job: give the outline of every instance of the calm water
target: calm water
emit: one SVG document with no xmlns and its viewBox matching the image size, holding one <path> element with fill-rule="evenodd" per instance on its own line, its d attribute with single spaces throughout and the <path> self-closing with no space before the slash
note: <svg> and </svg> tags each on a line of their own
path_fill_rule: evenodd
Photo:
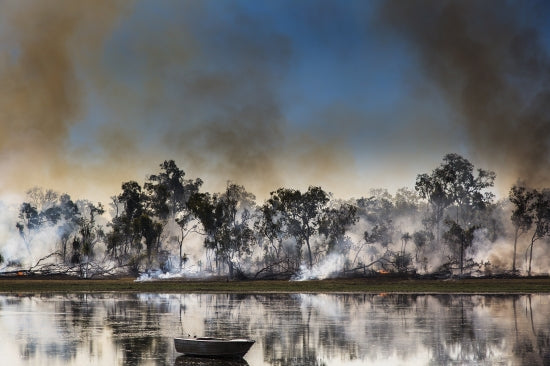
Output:
<svg viewBox="0 0 550 366">
<path fill-rule="evenodd" d="M 183 335 L 199 335 L 249 337 L 257 341 L 242 362 L 234 362 L 235 365 L 461 365 L 550 365 L 550 295 L 518 295 L 486 296 L 474 295 L 302 295 L 166 294 L 95 294 L 43 295 L 29 296 L 0 295 L 0 358 L 3 365 L 223 365 L 227 363 L 180 357 L 174 350 L 172 337 Z"/>
</svg>

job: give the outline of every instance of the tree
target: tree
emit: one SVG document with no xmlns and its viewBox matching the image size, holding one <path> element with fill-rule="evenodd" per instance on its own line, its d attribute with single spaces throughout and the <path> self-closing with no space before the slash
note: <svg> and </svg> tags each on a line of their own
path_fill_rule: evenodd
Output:
<svg viewBox="0 0 550 366">
<path fill-rule="evenodd" d="M 429 218 L 429 222 L 433 223 L 435 227 L 435 238 L 438 245 L 440 244 L 441 227 L 440 226 L 444 216 L 445 209 L 451 205 L 453 201 L 452 199 L 446 191 L 444 182 L 435 170 L 431 175 L 425 174 L 418 175 L 416 181 L 415 188 L 419 193 L 422 198 L 427 200 L 431 209 L 431 214 Z"/>
<path fill-rule="evenodd" d="M 310 186 L 306 192 L 302 193 L 298 190 L 283 188 L 279 188 L 277 191 L 271 192 L 268 202 L 271 206 L 277 208 L 286 229 L 287 234 L 293 237 L 296 241 L 298 253 L 301 253 L 302 244 L 305 243 L 307 248 L 309 268 L 313 266 L 313 259 L 311 247 L 311 241 L 313 236 L 317 234 L 327 204 L 329 200 L 329 195 L 320 187 Z"/>
<path fill-rule="evenodd" d="M 344 247 L 345 236 L 348 229 L 358 221 L 357 210 L 357 206 L 346 203 L 342 203 L 340 204 L 326 209 L 319 223 L 319 233 L 325 236 L 328 244 L 327 253 L 331 253 L 335 250 L 346 251 Z"/>
<path fill-rule="evenodd" d="M 143 236 L 148 234 L 146 225 L 143 225 L 144 219 L 148 214 L 145 209 L 146 197 L 142 191 L 141 185 L 134 181 L 129 181 L 122 184 L 122 193 L 115 197 L 113 203 L 116 207 L 119 214 L 115 216 L 108 225 L 113 229 L 108 233 L 106 238 L 108 251 L 120 264 L 131 263 L 132 269 L 135 273 L 139 273 L 139 266 L 142 258 L 141 253 Z"/>
<path fill-rule="evenodd" d="M 280 254 L 282 241 L 284 237 L 282 222 L 279 218 L 279 212 L 278 208 L 273 206 L 268 200 L 259 209 L 259 214 L 255 223 L 254 222 L 254 227 L 258 235 L 260 244 L 262 245 L 264 237 L 268 241 L 268 245 L 263 245 L 264 250 L 267 256 L 268 253 L 272 255 L 278 260 Z"/>
<path fill-rule="evenodd" d="M 205 232 L 205 247 L 213 251 L 215 255 L 217 265 L 220 261 L 227 264 L 230 278 L 234 276 L 235 259 L 245 254 L 249 254 L 251 245 L 254 239 L 254 233 L 251 227 L 253 222 L 251 213 L 254 207 L 254 195 L 246 191 L 243 186 L 232 183 L 228 183 L 226 191 L 221 194 L 196 193 L 191 196 L 188 204 L 190 209 L 201 223 Z"/>
<path fill-rule="evenodd" d="M 531 203 L 528 209 L 532 214 L 534 229 L 529 246 L 528 247 L 529 255 L 528 276 L 531 276 L 533 251 L 534 243 L 538 240 L 548 236 L 550 233 L 550 190 L 539 191 L 534 188 L 531 193 L 532 195 Z"/>
<path fill-rule="evenodd" d="M 401 236 L 402 246 L 401 251 L 403 255 L 406 251 L 406 246 L 408 242 L 412 239 L 412 236 L 408 233 L 410 232 L 406 232 Z"/>
<path fill-rule="evenodd" d="M 77 230 L 78 224 L 81 218 L 81 213 L 76 203 L 72 201 L 71 197 L 67 194 L 62 194 L 59 198 L 60 215 L 63 220 L 61 228 L 61 255 L 64 263 L 68 261 L 67 254 L 67 245 L 72 235 L 74 235 Z"/>
<path fill-rule="evenodd" d="M 408 188 L 404 187 L 397 190 L 394 199 L 394 205 L 397 215 L 409 217 L 413 218 L 417 215 L 419 203 L 419 196 L 417 192 Z"/>
<path fill-rule="evenodd" d="M 368 198 L 361 198 L 357 200 L 358 215 L 371 225 L 370 231 L 364 231 L 363 235 L 364 239 L 367 244 L 373 244 L 377 243 L 386 249 L 393 241 L 395 208 L 393 204 L 391 195 L 386 190 L 379 189 L 369 191 L 373 195 Z"/>
<path fill-rule="evenodd" d="M 471 246 L 474 238 L 475 230 L 479 229 L 476 225 L 465 228 L 466 229 L 453 220 L 447 218 L 446 225 L 450 228 L 446 233 L 445 231 L 444 237 L 447 242 L 451 244 L 453 249 L 458 249 L 458 255 L 457 255 L 459 262 L 460 274 L 463 275 L 464 267 L 464 262 L 465 252 L 467 248 Z"/>
<path fill-rule="evenodd" d="M 185 175 L 184 171 L 178 168 L 174 160 L 168 160 L 160 164 L 161 170 L 159 174 L 149 176 L 148 181 L 144 184 L 144 188 L 147 194 L 147 204 L 153 216 L 158 219 L 157 226 L 155 230 L 159 229 L 158 224 L 161 224 L 160 230 L 176 240 L 179 248 L 179 266 L 181 271 L 183 261 L 183 242 L 186 236 L 195 229 L 187 227 L 194 218 L 188 206 L 189 197 L 198 192 L 200 187 L 203 183 L 201 179 L 189 180 L 184 179 Z M 175 234 L 176 231 L 180 232 Z"/>
<path fill-rule="evenodd" d="M 38 187 L 34 187 L 26 193 L 30 202 L 25 202 L 21 205 L 16 226 L 29 251 L 34 234 L 39 230 L 46 227 L 57 226 L 57 231 L 61 237 L 61 247 L 60 254 L 64 261 L 66 260 L 67 244 L 71 236 L 74 235 L 77 228 L 77 223 L 80 218 L 80 213 L 77 207 L 68 194 L 60 194 L 52 190 L 46 190 Z"/>
<path fill-rule="evenodd" d="M 440 223 L 444 216 L 446 208 L 454 205 L 455 211 L 455 219 L 446 218 L 448 230 L 445 234 L 446 242 L 452 246 L 458 245 L 454 252 L 459 252 L 460 272 L 463 273 L 465 247 L 471 245 L 470 233 L 473 241 L 473 231 L 479 228 L 479 223 L 475 221 L 477 213 L 485 210 L 495 196 L 486 189 L 493 186 L 496 175 L 491 171 L 479 169 L 475 176 L 473 165 L 468 160 L 457 154 L 446 154 L 443 159 L 443 163 L 430 174 L 424 174 L 417 176 L 416 188 L 422 197 L 428 200 L 432 208 L 432 214 L 433 220 L 436 225 L 436 238 L 439 245 Z"/>
<path fill-rule="evenodd" d="M 491 171 L 480 169 L 477 170 L 477 177 L 473 172 L 473 164 L 458 154 L 448 154 L 443 158 L 444 164 L 434 171 L 444 184 L 446 194 L 456 206 L 456 222 L 466 224 L 471 220 L 476 210 L 482 210 L 494 199 L 494 194 L 485 190 L 493 186 L 496 174 Z"/>
<path fill-rule="evenodd" d="M 173 160 L 168 160 L 160 164 L 161 170 L 159 174 L 149 176 L 148 182 L 144 184 L 144 188 L 148 195 L 148 203 L 157 218 L 164 220 L 171 218 L 175 218 L 179 212 L 184 211 L 190 196 L 198 191 L 203 182 L 201 179 L 191 180 L 184 179 L 185 173 L 183 170 L 179 169 Z"/>
<path fill-rule="evenodd" d="M 512 272 L 516 274 L 516 261 L 517 243 L 519 236 L 527 232 L 531 229 L 533 222 L 533 213 L 531 209 L 532 208 L 534 196 L 532 191 L 526 188 L 524 184 L 518 183 L 512 187 L 509 193 L 509 199 L 514 206 L 511 217 L 514 228 L 514 242 L 513 253 Z"/>
<path fill-rule="evenodd" d="M 493 186 L 496 175 L 491 171 L 478 169 L 477 176 L 474 174 L 473 165 L 468 160 L 457 154 L 447 154 L 443 159 L 443 163 L 430 174 L 424 174 L 418 175 L 415 187 L 423 199 L 427 199 L 431 206 L 434 221 L 438 226 L 444 216 L 445 209 L 454 203 L 456 210 L 456 215 L 455 222 L 460 225 L 465 224 L 471 221 L 476 210 L 482 210 L 491 202 L 494 197 L 492 193 L 484 190 Z M 436 235 L 438 242 L 440 237 Z"/>
<path fill-rule="evenodd" d="M 428 244 L 434 240 L 434 236 L 432 232 L 427 230 L 421 230 L 413 233 L 413 241 L 415 245 L 415 259 L 416 263 L 421 265 L 424 270 L 427 270 L 427 259 L 428 258 L 424 257 L 419 261 L 419 252 L 424 252 Z"/>
<path fill-rule="evenodd" d="M 89 276 L 89 267 L 91 260 L 94 256 L 94 248 L 97 243 L 104 238 L 104 233 L 102 227 L 96 224 L 96 217 L 101 215 L 105 212 L 100 202 L 96 205 L 88 201 L 78 201 L 82 215 L 78 220 L 78 233 L 73 240 L 73 253 L 71 259 L 72 264 L 80 266 L 80 276 L 86 278 Z"/>
</svg>

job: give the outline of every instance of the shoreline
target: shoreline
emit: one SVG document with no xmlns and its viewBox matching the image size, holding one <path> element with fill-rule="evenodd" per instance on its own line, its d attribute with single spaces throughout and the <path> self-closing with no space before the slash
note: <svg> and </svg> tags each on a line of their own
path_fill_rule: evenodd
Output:
<svg viewBox="0 0 550 366">
<path fill-rule="evenodd" d="M 550 277 L 514 278 L 484 278 L 450 279 L 445 280 L 437 279 L 391 278 L 378 277 L 373 278 L 337 279 L 301 281 L 267 280 L 232 281 L 208 280 L 193 280 L 177 279 L 137 281 L 133 278 L 101 279 L 63 279 L 29 278 L 13 277 L 15 278 L 0 278 L 0 293 L 6 294 L 39 293 L 88 293 L 113 292 L 146 293 L 262 293 L 270 294 L 279 293 L 345 293 L 364 294 L 383 293 L 424 294 L 490 294 L 494 295 L 505 294 L 519 294 L 550 293 Z"/>
</svg>

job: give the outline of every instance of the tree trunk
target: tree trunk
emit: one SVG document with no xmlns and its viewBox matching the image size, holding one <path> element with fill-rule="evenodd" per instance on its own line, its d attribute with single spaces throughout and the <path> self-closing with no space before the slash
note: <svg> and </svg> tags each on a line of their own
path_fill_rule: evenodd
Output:
<svg viewBox="0 0 550 366">
<path fill-rule="evenodd" d="M 461 277 L 463 274 L 463 268 L 464 250 L 464 242 L 465 241 L 461 240 L 460 249 L 460 271 Z"/>
<path fill-rule="evenodd" d="M 531 275 L 531 271 L 532 267 L 531 265 L 532 263 L 532 259 L 533 249 L 534 243 L 536 239 L 536 229 L 532 237 L 530 247 L 530 253 L 528 269 L 528 277 L 532 276 Z"/>
<path fill-rule="evenodd" d="M 232 279 L 233 279 L 234 275 L 234 269 L 232 261 L 228 258 L 227 261 L 228 266 L 229 270 L 229 278 Z"/>
<path fill-rule="evenodd" d="M 532 261 L 533 249 L 534 241 L 532 241 L 530 245 L 530 253 L 529 262 L 528 273 L 528 277 L 531 277 Z"/>
<path fill-rule="evenodd" d="M 307 247 L 308 251 L 309 267 L 310 268 L 312 268 L 312 255 L 310 246 L 309 237 L 307 237 L 306 240 Z"/>
<path fill-rule="evenodd" d="M 516 254 L 518 235 L 519 231 L 519 227 L 516 227 L 515 232 L 514 239 L 513 256 L 512 273 L 515 274 L 516 274 Z"/>
<path fill-rule="evenodd" d="M 183 264 L 182 251 L 183 241 L 183 237 L 180 241 L 179 239 L 179 268 L 181 272 L 182 270 Z"/>
</svg>

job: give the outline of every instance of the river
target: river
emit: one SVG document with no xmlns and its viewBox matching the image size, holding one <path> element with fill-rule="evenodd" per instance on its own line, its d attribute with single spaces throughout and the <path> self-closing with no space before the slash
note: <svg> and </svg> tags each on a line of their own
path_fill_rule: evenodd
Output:
<svg viewBox="0 0 550 366">
<path fill-rule="evenodd" d="M 242 361 L 237 361 L 232 364 L 253 366 L 282 365 L 309 366 L 336 365 L 550 365 L 550 294 L 495 295 L 334 294 L 142 294 L 94 293 L 90 294 L 70 294 L 0 295 L 0 353 L 3 365 L 225 365 L 229 363 L 184 357 L 176 353 L 172 342 L 175 336 L 204 336 L 243 337 L 254 339 L 256 343 Z"/>
</svg>

